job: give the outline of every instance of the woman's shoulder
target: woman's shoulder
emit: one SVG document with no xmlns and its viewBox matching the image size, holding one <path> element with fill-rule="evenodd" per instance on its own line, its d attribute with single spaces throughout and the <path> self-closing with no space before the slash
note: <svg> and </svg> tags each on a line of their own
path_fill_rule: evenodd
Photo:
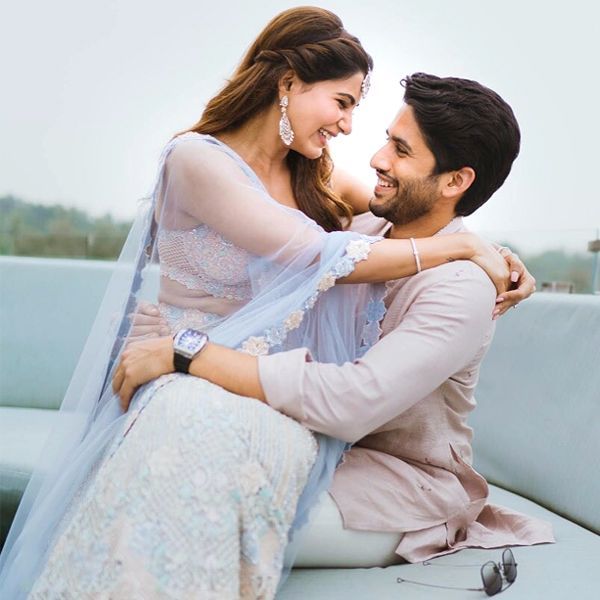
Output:
<svg viewBox="0 0 600 600">
<path fill-rule="evenodd" d="M 230 177 L 237 179 L 243 174 L 247 175 L 243 162 L 224 144 L 212 136 L 193 132 L 186 132 L 172 139 L 167 145 L 163 153 L 163 162 L 171 172 L 181 171 L 182 173 L 193 171 L 197 177 L 204 175 L 210 177 Z"/>
<path fill-rule="evenodd" d="M 216 139 L 211 136 L 194 132 L 185 132 L 175 137 L 168 142 L 163 151 L 166 159 L 169 163 L 180 161 L 191 161 L 216 156 L 222 152 Z"/>
</svg>

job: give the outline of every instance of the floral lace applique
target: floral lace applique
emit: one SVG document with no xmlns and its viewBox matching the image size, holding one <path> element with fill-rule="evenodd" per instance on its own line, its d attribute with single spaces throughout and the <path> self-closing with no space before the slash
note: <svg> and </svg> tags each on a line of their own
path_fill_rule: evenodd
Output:
<svg viewBox="0 0 600 600">
<path fill-rule="evenodd" d="M 363 235 L 347 244 L 344 255 L 331 270 L 324 274 L 317 284 L 316 289 L 308 299 L 303 303 L 302 308 L 292 312 L 280 325 L 266 329 L 263 336 L 251 336 L 241 344 L 240 349 L 244 352 L 257 356 L 268 354 L 271 348 L 281 345 L 285 340 L 289 332 L 299 327 L 306 311 L 314 307 L 320 295 L 335 285 L 337 279 L 347 276 L 353 271 L 357 263 L 367 258 L 370 252 L 371 244 L 382 239 L 369 237 Z M 385 313 L 385 306 L 382 301 L 377 301 L 374 296 L 368 306 L 367 320 L 361 340 L 359 355 L 363 354 L 378 339 L 381 332 L 379 328 L 379 322 Z"/>
<path fill-rule="evenodd" d="M 158 307 L 162 317 L 166 319 L 169 325 L 171 332 L 175 332 L 181 329 L 187 328 L 191 328 L 202 331 L 207 331 L 223 318 L 222 316 L 212 313 L 203 312 L 196 309 L 186 309 L 165 303 L 159 303 Z"/>
<path fill-rule="evenodd" d="M 360 357 L 379 340 L 382 332 L 380 324 L 386 312 L 386 307 L 383 299 L 379 298 L 372 298 L 369 302 L 367 308 L 367 319 L 364 327 L 360 345 L 357 354 Z"/>
</svg>

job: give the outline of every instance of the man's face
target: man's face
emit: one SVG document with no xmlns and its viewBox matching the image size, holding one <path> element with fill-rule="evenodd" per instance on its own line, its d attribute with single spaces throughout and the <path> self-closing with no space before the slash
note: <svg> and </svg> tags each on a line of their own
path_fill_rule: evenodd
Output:
<svg viewBox="0 0 600 600">
<path fill-rule="evenodd" d="M 387 131 L 388 139 L 386 143 L 373 157 L 370 164 L 377 172 L 378 179 L 370 205 L 371 212 L 377 216 L 385 218 L 397 226 L 405 225 L 431 212 L 440 196 L 439 176 L 431 175 L 435 166 L 435 158 L 427 146 L 416 121 L 411 106 L 403 106 Z"/>
</svg>

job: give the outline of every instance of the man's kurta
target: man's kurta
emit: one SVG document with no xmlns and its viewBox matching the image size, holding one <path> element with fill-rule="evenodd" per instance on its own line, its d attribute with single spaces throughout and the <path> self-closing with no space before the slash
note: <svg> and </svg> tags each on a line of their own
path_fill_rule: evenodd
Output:
<svg viewBox="0 0 600 600">
<path fill-rule="evenodd" d="M 474 392 L 481 364 L 494 333 L 495 288 L 485 272 L 470 261 L 456 261 L 388 284 L 387 311 L 382 323 L 382 338 L 361 359 L 341 366 L 312 362 L 306 349 L 259 357 L 260 377 L 269 405 L 315 430 L 354 443 L 335 473 L 330 492 L 340 510 L 346 529 L 404 532 L 396 552 L 409 562 L 419 561 L 464 547 L 492 547 L 553 541 L 550 524 L 487 503 L 488 484 L 472 467 L 472 430 L 467 423 L 468 414 L 476 407 Z M 465 231 L 461 219 L 455 219 L 438 234 Z M 363 231 L 373 233 L 373 222 L 363 218 Z"/>
</svg>

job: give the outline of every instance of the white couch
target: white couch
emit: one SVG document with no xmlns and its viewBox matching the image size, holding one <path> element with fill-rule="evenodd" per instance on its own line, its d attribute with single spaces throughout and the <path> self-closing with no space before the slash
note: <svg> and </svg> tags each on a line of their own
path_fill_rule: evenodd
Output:
<svg viewBox="0 0 600 600">
<path fill-rule="evenodd" d="M 600 297 L 550 294 L 539 294 L 499 321 L 495 340 L 484 363 L 477 391 L 478 406 L 473 414 L 475 466 L 492 484 L 492 501 L 547 520 L 553 523 L 557 544 L 513 549 L 518 565 L 518 579 L 506 593 L 506 598 L 573 600 L 600 599 L 600 353 Z M 0 257 L 0 469 L 0 543 L 4 538 L 19 500 L 45 440 L 113 268 L 109 262 Z M 436 561 L 447 566 L 404 565 L 367 569 L 295 569 L 279 596 L 283 600 L 325 599 L 329 600 L 454 599 L 485 597 L 483 593 L 443 590 L 395 582 L 398 576 L 442 585 L 480 587 L 478 567 L 454 568 L 450 565 L 479 564 L 500 558 L 501 550 L 466 550 Z"/>
</svg>

